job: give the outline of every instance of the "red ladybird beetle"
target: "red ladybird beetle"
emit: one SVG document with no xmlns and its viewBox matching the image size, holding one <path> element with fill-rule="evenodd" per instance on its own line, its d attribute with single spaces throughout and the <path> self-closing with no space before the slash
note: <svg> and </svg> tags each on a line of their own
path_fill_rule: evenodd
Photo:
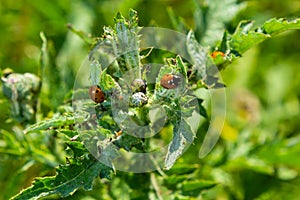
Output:
<svg viewBox="0 0 300 200">
<path fill-rule="evenodd" d="M 179 83 L 181 79 L 180 76 L 170 74 L 166 74 L 164 75 L 163 75 L 160 82 L 161 86 L 165 88 L 166 89 L 173 89 L 177 87 L 178 87 Z"/>
<path fill-rule="evenodd" d="M 223 58 L 225 55 L 223 52 L 219 51 L 215 51 L 211 53 L 211 57 L 214 58 L 215 58 L 219 55 L 221 55 Z"/>
<path fill-rule="evenodd" d="M 101 103 L 105 100 L 105 96 L 101 89 L 98 86 L 94 85 L 92 86 L 90 86 L 89 91 L 89 95 L 92 100 L 96 103 Z"/>
</svg>

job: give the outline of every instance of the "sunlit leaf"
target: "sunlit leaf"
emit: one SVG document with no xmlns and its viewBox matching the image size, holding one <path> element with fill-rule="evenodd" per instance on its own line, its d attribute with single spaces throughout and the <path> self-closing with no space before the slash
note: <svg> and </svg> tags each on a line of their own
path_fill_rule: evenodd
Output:
<svg viewBox="0 0 300 200">
<path fill-rule="evenodd" d="M 24 133 L 28 133 L 37 131 L 46 130 L 50 128 L 60 128 L 67 125 L 72 125 L 77 123 L 81 123 L 88 119 L 89 115 L 87 112 L 81 111 L 79 112 L 71 113 L 67 113 L 63 115 L 56 116 L 50 119 L 44 120 L 32 125 L 28 127 L 24 130 Z"/>
<path fill-rule="evenodd" d="M 111 169 L 106 166 L 102 163 L 92 157 L 86 155 L 79 159 L 69 164 L 57 168 L 57 173 L 55 176 L 51 177 L 38 178 L 34 181 L 32 186 L 22 191 L 11 199 L 18 200 L 37 199 L 43 197 L 48 196 L 52 194 L 58 194 L 62 197 L 68 196 L 72 194 L 77 190 L 81 188 L 85 190 L 91 190 L 94 178 L 96 178 L 102 172 L 101 174 L 105 174 L 105 178 L 109 178 L 109 172 Z"/>
<path fill-rule="evenodd" d="M 196 24 L 196 36 L 201 45 L 206 46 L 215 46 L 217 42 L 221 40 L 223 33 L 225 29 L 225 24 L 231 21 L 240 11 L 240 10 L 244 8 L 246 4 L 244 3 L 240 3 L 236 0 L 225 0 L 221 2 L 217 0 L 209 0 L 211 1 L 206 1 L 200 5 L 196 2 L 196 9 L 194 15 L 195 20 Z"/>
<path fill-rule="evenodd" d="M 286 20 L 288 19 L 282 18 L 278 19 L 274 18 L 265 22 L 262 26 L 257 28 L 253 28 L 253 22 L 251 21 L 244 21 L 240 22 L 235 32 L 231 37 L 230 45 L 233 50 L 238 52 L 240 54 L 244 53 L 246 51 L 255 45 L 256 45 L 267 39 L 280 33 L 284 31 L 299 29 L 300 29 L 300 19 Z"/>
<path fill-rule="evenodd" d="M 166 169 L 170 169 L 174 164 L 177 159 L 183 154 L 185 149 L 192 143 L 193 139 L 195 136 L 195 134 L 186 120 L 182 118 L 180 122 L 181 123 L 176 124 L 174 128 L 174 131 L 172 140 L 170 144 L 169 145 L 168 152 L 165 159 L 165 165 Z"/>
</svg>

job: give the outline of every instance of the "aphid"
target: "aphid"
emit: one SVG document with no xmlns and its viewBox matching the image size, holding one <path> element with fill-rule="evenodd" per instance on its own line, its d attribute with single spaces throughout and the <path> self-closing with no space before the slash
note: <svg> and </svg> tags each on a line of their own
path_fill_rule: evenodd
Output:
<svg viewBox="0 0 300 200">
<path fill-rule="evenodd" d="M 131 90 L 134 92 L 141 92 L 145 93 L 146 91 L 146 84 L 145 80 L 137 78 L 138 79 L 133 80 L 131 84 Z"/>
<path fill-rule="evenodd" d="M 181 77 L 176 75 L 168 74 L 164 74 L 166 75 L 163 75 L 160 82 L 161 86 L 167 89 L 173 89 L 178 87 L 180 80 L 181 82 Z"/>
<path fill-rule="evenodd" d="M 101 89 L 98 86 L 94 85 L 92 86 L 90 86 L 89 91 L 89 95 L 92 100 L 96 103 L 101 103 L 105 100 L 105 96 Z"/>
<path fill-rule="evenodd" d="M 135 107 L 140 107 L 148 103 L 148 99 L 146 95 L 145 94 L 141 92 L 136 92 L 138 93 L 134 93 L 130 98 L 130 106 Z"/>
<path fill-rule="evenodd" d="M 225 55 L 223 52 L 219 51 L 215 51 L 211 53 L 211 57 L 214 58 L 215 58 L 219 55 L 221 55 L 223 58 Z"/>
</svg>

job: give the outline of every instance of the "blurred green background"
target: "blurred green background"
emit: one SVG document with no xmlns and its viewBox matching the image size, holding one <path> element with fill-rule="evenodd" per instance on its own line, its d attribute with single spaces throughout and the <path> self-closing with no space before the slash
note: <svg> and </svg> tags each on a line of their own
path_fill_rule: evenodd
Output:
<svg viewBox="0 0 300 200">
<path fill-rule="evenodd" d="M 218 177 L 221 184 L 207 193 L 205 197 L 209 199 L 270 199 L 274 197 L 288 199 L 300 198 L 299 186 L 300 160 L 300 72 L 299 68 L 300 56 L 300 31 L 289 31 L 269 40 L 253 48 L 222 72 L 223 79 L 227 86 L 227 116 L 220 142 L 211 154 L 200 163 L 213 167 L 222 165 L 222 173 L 213 175 Z M 1 0 L 0 5 L 0 66 L 2 70 L 8 67 L 19 73 L 29 72 L 41 75 L 39 63 L 41 45 L 40 32 L 45 34 L 52 49 L 54 72 L 59 74 L 60 86 L 58 90 L 42 97 L 42 115 L 51 115 L 63 101 L 63 96 L 72 88 L 77 70 L 86 56 L 89 49 L 79 38 L 68 30 L 66 26 L 69 22 L 75 27 L 94 36 L 101 36 L 103 25 L 113 25 L 113 18 L 119 10 L 126 16 L 130 7 L 137 10 L 141 26 L 155 26 L 175 29 L 172 24 L 167 10 L 171 8 L 176 16 L 180 17 L 192 30 L 194 26 L 194 18 L 195 2 L 191 0 L 111 0 L 62 0 L 23 0 L 17 1 Z M 6 199 L 19 192 L 21 188 L 29 185 L 34 177 L 54 174 L 53 169 L 59 162 L 63 162 L 62 148 L 54 146 L 55 136 L 41 138 L 35 134 L 27 139 L 22 134 L 22 127 L 10 118 L 9 102 L 0 91 L 0 149 L 0 199 Z M 240 20 L 245 19 L 255 20 L 257 25 L 272 17 L 285 17 L 300 16 L 300 1 L 296 0 L 256 0 L 246 1 L 248 5 L 228 26 L 229 30 L 237 25 Z M 97 200 L 97 193 L 104 188 L 96 189 L 94 193 L 79 193 L 76 198 L 80 199 L 87 195 L 94 196 Z M 185 155 L 188 161 L 191 154 L 197 154 L 198 146 L 194 145 Z M 40 144 L 39 148 L 31 149 L 30 144 L 31 140 Z M 42 75 L 52 77 L 50 72 Z M 264 163 L 256 161 L 261 159 Z"/>
</svg>

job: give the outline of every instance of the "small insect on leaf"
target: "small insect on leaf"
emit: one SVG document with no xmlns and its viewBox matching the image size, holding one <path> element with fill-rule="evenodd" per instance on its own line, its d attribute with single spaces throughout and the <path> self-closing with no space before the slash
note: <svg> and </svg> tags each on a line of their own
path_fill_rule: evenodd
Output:
<svg viewBox="0 0 300 200">
<path fill-rule="evenodd" d="M 166 74 L 164 75 L 163 75 L 160 82 L 161 86 L 165 88 L 166 89 L 174 89 L 178 87 L 180 80 L 181 82 L 181 77 L 176 75 L 170 74 Z"/>
<path fill-rule="evenodd" d="M 89 91 L 89 95 L 92 100 L 96 103 L 101 103 L 105 100 L 105 96 L 101 89 L 98 86 L 94 85 L 92 86 L 90 86 Z"/>
<path fill-rule="evenodd" d="M 141 92 L 136 92 L 138 93 L 134 93 L 130 98 L 130 106 L 135 107 L 140 107 L 148 103 L 148 98 L 145 94 Z"/>
<path fill-rule="evenodd" d="M 215 58 L 220 55 L 220 56 L 224 57 L 225 55 L 223 52 L 219 51 L 215 51 L 211 53 L 211 57 L 214 58 Z"/>
<path fill-rule="evenodd" d="M 146 81 L 142 79 L 135 79 L 131 84 L 131 88 L 133 92 L 141 92 L 146 93 Z"/>
</svg>

